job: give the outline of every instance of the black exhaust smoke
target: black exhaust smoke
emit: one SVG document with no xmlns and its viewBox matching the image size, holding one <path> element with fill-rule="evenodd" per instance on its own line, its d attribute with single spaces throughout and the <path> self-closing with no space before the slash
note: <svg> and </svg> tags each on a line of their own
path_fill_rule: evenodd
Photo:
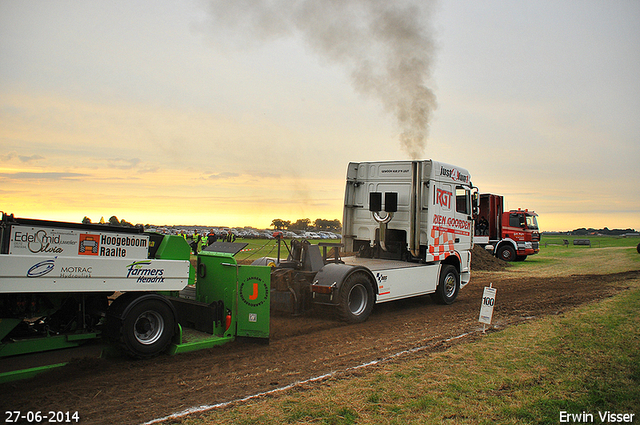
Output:
<svg viewBox="0 0 640 425">
<path fill-rule="evenodd" d="M 210 10 L 217 26 L 229 27 L 244 38 L 251 37 L 249 41 L 274 39 L 280 37 L 298 35 L 318 54 L 332 62 L 340 64 L 349 72 L 354 89 L 359 93 L 377 98 L 387 112 L 394 115 L 399 126 L 401 147 L 413 159 L 421 158 L 425 149 L 431 115 L 437 104 L 434 92 L 426 86 L 431 76 L 435 46 L 430 22 L 434 6 L 433 1 L 316 0 L 288 1 L 210 0 Z"/>
</svg>

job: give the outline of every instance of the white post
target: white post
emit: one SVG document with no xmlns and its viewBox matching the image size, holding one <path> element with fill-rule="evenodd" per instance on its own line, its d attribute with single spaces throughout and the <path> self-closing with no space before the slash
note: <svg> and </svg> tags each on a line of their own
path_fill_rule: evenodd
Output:
<svg viewBox="0 0 640 425">
<path fill-rule="evenodd" d="M 486 325 L 491 324 L 496 293 L 496 289 L 492 287 L 492 282 L 489 287 L 485 287 L 484 289 L 479 318 L 479 322 L 483 323 L 483 334 L 486 333 Z"/>
</svg>

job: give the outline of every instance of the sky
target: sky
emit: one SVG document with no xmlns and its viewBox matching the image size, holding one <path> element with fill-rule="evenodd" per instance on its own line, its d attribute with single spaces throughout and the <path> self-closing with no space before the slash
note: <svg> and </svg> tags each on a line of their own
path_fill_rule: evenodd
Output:
<svg viewBox="0 0 640 425">
<path fill-rule="evenodd" d="M 15 216 L 77 222 L 87 216 L 95 222 L 113 215 L 133 223 L 269 227 L 273 219 L 342 219 L 345 174 L 348 162 L 388 160 L 433 159 L 468 169 L 479 192 L 503 194 L 506 207 L 536 210 L 542 231 L 560 231 L 585 227 L 640 228 L 640 17 L 640 2 L 633 0 L 431 1 L 302 0 L 297 2 L 230 0 L 139 1 L 135 0 L 42 1 L 0 0 L 0 210 Z"/>
</svg>

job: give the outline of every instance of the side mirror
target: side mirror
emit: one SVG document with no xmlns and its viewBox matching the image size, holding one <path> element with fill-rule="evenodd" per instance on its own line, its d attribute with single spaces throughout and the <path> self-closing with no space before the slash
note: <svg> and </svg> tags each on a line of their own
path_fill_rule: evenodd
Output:
<svg viewBox="0 0 640 425">
<path fill-rule="evenodd" d="M 472 215 L 476 218 L 479 214 L 479 194 L 477 191 L 473 191 L 471 196 L 472 210 Z"/>
</svg>

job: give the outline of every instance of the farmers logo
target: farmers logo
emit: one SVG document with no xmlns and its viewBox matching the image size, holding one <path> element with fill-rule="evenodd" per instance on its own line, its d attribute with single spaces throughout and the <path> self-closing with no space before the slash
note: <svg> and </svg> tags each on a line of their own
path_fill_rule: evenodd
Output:
<svg viewBox="0 0 640 425">
<path fill-rule="evenodd" d="M 258 277 L 249 277 L 240 284 L 240 298 L 245 304 L 252 307 L 256 307 L 263 304 L 267 300 L 269 292 L 269 287 L 263 280 Z"/>
<path fill-rule="evenodd" d="M 147 284 L 160 283 L 164 283 L 164 269 L 146 267 L 151 265 L 151 261 L 138 261 L 132 263 L 127 266 L 127 278 L 132 278 L 136 279 L 136 283 Z"/>
<path fill-rule="evenodd" d="M 42 261 L 32 266 L 27 272 L 27 277 L 31 278 L 36 277 L 40 277 L 45 275 L 49 273 L 54 269 L 55 265 L 55 258 L 53 259 Z"/>
</svg>

